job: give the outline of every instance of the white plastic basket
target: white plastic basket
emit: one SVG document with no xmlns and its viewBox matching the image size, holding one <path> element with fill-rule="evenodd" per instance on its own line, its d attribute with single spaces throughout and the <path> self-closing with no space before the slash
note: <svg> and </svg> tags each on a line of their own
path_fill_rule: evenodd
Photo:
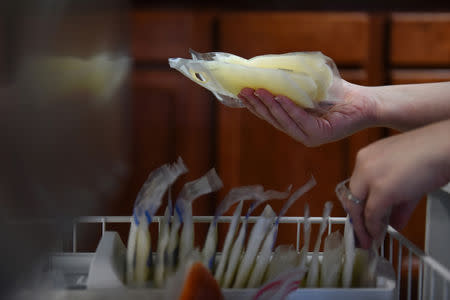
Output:
<svg viewBox="0 0 450 300">
<path fill-rule="evenodd" d="M 386 258 L 389 262 L 397 267 L 396 282 L 396 288 L 391 287 L 388 291 L 377 288 L 369 289 L 324 289 L 301 289 L 301 295 L 295 292 L 288 299 L 297 299 L 314 295 L 315 299 L 372 299 L 412 299 L 413 291 L 415 291 L 418 299 L 448 299 L 448 288 L 450 281 L 450 271 L 437 261 L 426 254 L 393 228 L 389 226 L 385 242 L 380 249 L 380 255 Z M 124 216 L 85 216 L 74 219 L 72 227 L 72 252 L 54 255 L 50 264 L 54 266 L 64 264 L 66 268 L 88 266 L 94 254 L 90 253 L 81 253 L 77 251 L 78 231 L 78 225 L 88 223 L 101 225 L 101 235 L 105 233 L 108 224 L 117 223 L 130 223 L 132 217 Z M 304 217 L 281 217 L 280 224 L 296 224 L 296 250 L 300 249 L 301 227 L 304 221 Z M 328 234 L 332 232 L 337 224 L 344 224 L 346 218 L 340 217 L 329 217 Z M 413 268 L 412 264 L 415 257 L 419 263 L 417 284 L 413 285 L 412 278 Z M 194 216 L 194 223 L 208 223 L 212 220 L 213 216 Z M 132 299 L 140 291 L 125 289 L 130 291 L 129 294 L 123 291 L 115 295 L 129 295 L 124 299 Z M 239 291 L 230 290 L 225 294 L 225 298 L 238 299 Z M 310 217 L 311 224 L 321 224 L 322 217 Z M 407 259 L 407 270 L 406 275 L 401 274 L 403 259 Z M 224 216 L 219 219 L 219 223 L 226 223 L 231 221 L 231 216 Z M 157 216 L 153 218 L 153 222 L 158 224 L 158 229 L 162 217 Z M 100 292 L 85 290 L 84 295 L 96 294 Z M 257 217 L 249 217 L 249 223 L 256 223 Z M 76 279 L 81 286 L 83 283 L 83 279 L 81 275 Z M 436 290 L 435 286 L 439 280 L 442 290 Z M 76 290 L 73 295 L 83 295 L 83 291 Z M 241 295 L 249 296 L 248 292 L 240 291 Z M 406 289 L 402 290 L 400 286 L 406 282 Z M 106 290 L 101 293 L 110 293 Z"/>
</svg>

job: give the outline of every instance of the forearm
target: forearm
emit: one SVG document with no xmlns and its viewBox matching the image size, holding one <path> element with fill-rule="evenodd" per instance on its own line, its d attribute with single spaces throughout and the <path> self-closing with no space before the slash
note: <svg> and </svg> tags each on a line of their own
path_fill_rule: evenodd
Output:
<svg viewBox="0 0 450 300">
<path fill-rule="evenodd" d="M 405 131 L 443 120 L 450 119 L 450 82 L 444 82 L 440 83 L 399 85 L 372 87 L 367 87 L 368 94 L 372 95 L 377 107 L 375 117 L 379 126 L 383 126 L 396 129 L 401 131 Z"/>
<path fill-rule="evenodd" d="M 438 122 L 419 129 L 419 131 L 423 131 L 423 133 L 427 135 L 428 141 L 426 140 L 422 146 L 429 151 L 429 155 L 435 158 L 433 162 L 434 162 L 433 169 L 437 170 L 436 176 L 438 181 L 437 186 L 441 186 L 447 184 L 450 180 L 450 119 Z"/>
</svg>

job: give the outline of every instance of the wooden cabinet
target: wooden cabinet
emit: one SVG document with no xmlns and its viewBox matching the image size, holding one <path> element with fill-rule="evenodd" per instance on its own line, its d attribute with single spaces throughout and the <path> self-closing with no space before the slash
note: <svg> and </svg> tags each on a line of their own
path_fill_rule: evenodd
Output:
<svg viewBox="0 0 450 300">
<path fill-rule="evenodd" d="M 145 11 L 137 11 L 133 13 L 131 30 L 132 40 L 132 54 L 138 65 L 144 63 L 156 64 L 157 63 L 163 64 L 168 71 L 167 59 L 170 57 L 184 57 L 188 55 L 189 47 L 201 52 L 212 51 L 213 41 L 213 14 L 195 11 Z"/>
<path fill-rule="evenodd" d="M 429 67 L 438 67 L 444 65 L 448 65 L 450 61 L 450 13 L 396 13 L 392 15 L 391 46 L 391 50 L 390 59 L 392 64 L 397 67 L 408 67 L 412 66 Z"/>
<path fill-rule="evenodd" d="M 0 17 L 0 89 L 4 88 L 3 85 L 5 85 L 7 80 L 8 75 L 7 72 L 8 68 L 7 63 L 7 46 L 6 23 L 4 19 Z"/>
<path fill-rule="evenodd" d="M 390 74 L 391 78 L 391 82 L 394 84 L 401 84 L 424 83 L 450 81 L 450 68 L 437 68 L 423 69 L 413 68 L 405 69 L 397 68 L 391 70 Z"/>
<path fill-rule="evenodd" d="M 396 13 L 392 15 L 392 25 L 390 40 L 390 47 L 389 62 L 391 66 L 390 75 L 391 82 L 395 84 L 418 83 L 429 82 L 450 81 L 450 13 Z"/>
<path fill-rule="evenodd" d="M 219 47 L 226 52 L 237 53 L 241 56 L 248 58 L 253 56 L 271 53 L 280 53 L 300 51 L 321 51 L 326 55 L 333 58 L 339 65 L 362 66 L 367 58 L 368 50 L 368 37 L 369 17 L 364 13 L 315 13 L 293 12 L 239 12 L 237 13 L 224 13 L 219 18 Z"/>
</svg>

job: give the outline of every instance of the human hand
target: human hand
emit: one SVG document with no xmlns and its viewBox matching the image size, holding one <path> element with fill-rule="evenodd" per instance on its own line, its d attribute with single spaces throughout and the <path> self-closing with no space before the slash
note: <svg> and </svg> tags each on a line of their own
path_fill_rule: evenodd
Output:
<svg viewBox="0 0 450 300">
<path fill-rule="evenodd" d="M 286 133 L 296 140 L 310 147 L 338 140 L 348 136 L 360 130 L 376 124 L 377 108 L 377 101 L 371 95 L 370 90 L 365 87 L 356 85 L 343 81 L 342 86 L 342 102 L 339 102 L 331 107 L 322 115 L 306 110 L 298 106 L 288 98 L 281 95 L 276 97 L 266 90 L 262 89 L 255 90 L 248 88 L 244 88 L 238 96 L 249 110 L 260 118 L 268 122 L 276 128 Z"/>
<path fill-rule="evenodd" d="M 345 208 L 351 217 L 356 235 L 362 248 L 369 248 L 373 240 L 379 240 L 383 237 L 385 229 L 388 224 L 399 230 L 405 226 L 420 199 L 427 193 L 446 184 L 450 181 L 450 120 L 447 120 L 378 141 L 362 149 L 357 156 L 355 168 L 350 180 L 350 190 L 353 196 L 363 201 L 363 204 L 357 204 L 348 199 L 341 199 Z"/>
</svg>

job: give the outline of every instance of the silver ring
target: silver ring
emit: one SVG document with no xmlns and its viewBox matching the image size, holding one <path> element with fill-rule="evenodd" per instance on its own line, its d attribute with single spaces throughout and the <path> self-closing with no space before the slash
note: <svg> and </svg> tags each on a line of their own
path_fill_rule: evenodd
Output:
<svg viewBox="0 0 450 300">
<path fill-rule="evenodd" d="M 347 197 L 347 199 L 355 203 L 356 204 L 362 204 L 363 202 L 363 201 L 353 195 L 354 194 L 349 193 Z"/>
<path fill-rule="evenodd" d="M 347 183 L 349 183 L 350 179 L 346 179 L 338 184 L 336 187 L 336 194 L 338 198 L 342 201 L 345 199 L 351 201 L 356 204 L 358 205 L 362 205 L 364 202 L 364 201 L 353 195 L 350 190 L 348 186 L 347 188 Z"/>
</svg>

